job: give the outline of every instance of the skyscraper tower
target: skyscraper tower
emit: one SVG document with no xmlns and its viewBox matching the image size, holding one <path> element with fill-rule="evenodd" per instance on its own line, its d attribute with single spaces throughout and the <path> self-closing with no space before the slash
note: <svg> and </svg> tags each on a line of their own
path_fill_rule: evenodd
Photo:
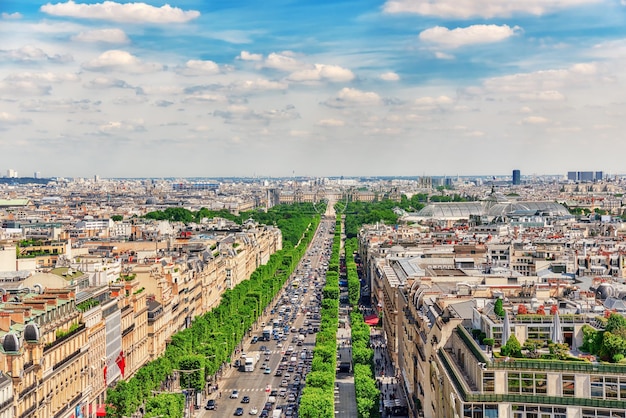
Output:
<svg viewBox="0 0 626 418">
<path fill-rule="evenodd" d="M 516 170 L 518 169 L 512 171 L 512 184 L 515 185 L 520 185 L 521 183 L 521 174 L 520 170 Z"/>
</svg>

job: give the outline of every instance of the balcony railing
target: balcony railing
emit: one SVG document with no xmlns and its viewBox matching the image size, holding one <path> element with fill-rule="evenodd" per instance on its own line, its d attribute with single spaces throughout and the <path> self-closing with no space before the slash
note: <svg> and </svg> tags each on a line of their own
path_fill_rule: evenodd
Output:
<svg viewBox="0 0 626 418">
<path fill-rule="evenodd" d="M 82 352 L 79 348 L 78 350 L 77 350 L 60 361 L 53 366 L 53 370 L 56 370 L 64 365 L 76 357 Z"/>
<path fill-rule="evenodd" d="M 626 374 L 626 365 L 622 364 L 602 363 L 593 363 L 586 361 L 577 360 L 573 361 L 562 360 L 512 359 L 505 361 L 493 361 L 487 357 L 485 353 L 480 349 L 464 327 L 459 325 L 457 328 L 458 334 L 479 362 L 485 363 L 486 367 L 490 369 L 506 370 L 511 369 L 523 369 L 547 371 L 557 371 L 576 372 L 592 374 Z"/>
<path fill-rule="evenodd" d="M 477 360 L 479 362 L 485 363 L 489 363 L 490 361 L 484 352 L 477 346 L 475 342 L 467 331 L 462 325 L 458 325 L 457 330 L 458 334 L 465 343 Z"/>
<path fill-rule="evenodd" d="M 537 370 L 556 371 L 577 372 L 595 374 L 605 374 L 609 373 L 618 374 L 626 374 L 626 365 L 618 364 L 596 363 L 592 363 L 585 361 L 540 360 L 509 359 L 511 360 L 494 362 L 487 364 L 487 367 L 491 369 L 522 369 Z"/>
<path fill-rule="evenodd" d="M 35 411 L 38 405 L 34 404 L 33 405 L 24 411 L 19 417 L 20 418 L 25 418 L 33 414 Z"/>
<path fill-rule="evenodd" d="M 86 328 L 85 324 L 80 324 L 75 330 L 63 336 L 58 338 L 54 341 L 45 346 L 43 350 L 45 352 L 44 353 L 50 350 L 60 344 L 60 343 L 69 339 L 80 332 Z"/>
<path fill-rule="evenodd" d="M 12 396 L 0 404 L 0 414 L 6 410 L 9 407 L 13 405 L 14 397 Z"/>
<path fill-rule="evenodd" d="M 124 337 L 129 334 L 129 333 L 135 329 L 135 323 L 133 323 L 122 332 L 122 337 Z"/>
<path fill-rule="evenodd" d="M 22 398 L 26 396 L 32 391 L 36 388 L 37 384 L 36 382 L 21 390 L 19 397 Z"/>
<path fill-rule="evenodd" d="M 54 418 L 58 418 L 62 416 L 63 416 L 63 414 L 70 410 L 79 402 L 83 395 L 82 393 L 78 393 L 75 397 L 60 410 L 54 415 Z"/>
</svg>

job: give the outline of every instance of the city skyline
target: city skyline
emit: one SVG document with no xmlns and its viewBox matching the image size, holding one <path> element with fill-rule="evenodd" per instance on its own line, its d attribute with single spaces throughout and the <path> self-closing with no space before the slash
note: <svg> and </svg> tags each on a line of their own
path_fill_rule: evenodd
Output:
<svg viewBox="0 0 626 418">
<path fill-rule="evenodd" d="M 0 170 L 68 177 L 198 177 L 389 176 L 510 174 L 514 167 L 524 175 L 598 169 L 608 173 L 623 173 L 620 156 L 625 147 L 619 140 L 626 123 L 622 70 L 626 54 L 626 5 L 618 0 L 535 0 L 515 3 L 503 0 L 383 0 L 315 2 L 271 1 L 262 3 L 239 0 L 217 5 L 199 1 L 96 2 L 10 0 L 0 3 Z"/>
</svg>

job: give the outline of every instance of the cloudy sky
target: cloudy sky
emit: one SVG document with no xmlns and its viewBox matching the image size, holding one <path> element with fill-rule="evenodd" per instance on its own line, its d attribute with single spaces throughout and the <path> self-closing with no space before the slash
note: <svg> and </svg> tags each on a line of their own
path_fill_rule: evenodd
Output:
<svg viewBox="0 0 626 418">
<path fill-rule="evenodd" d="M 0 0 L 0 175 L 10 167 L 26 177 L 39 170 L 44 176 L 160 177 L 215 176 L 454 175 L 509 174 L 514 167 L 526 174 L 563 174 L 567 171 L 598 170 L 624 174 L 626 116 L 626 0 L 197 0 L 128 2 Z"/>
</svg>

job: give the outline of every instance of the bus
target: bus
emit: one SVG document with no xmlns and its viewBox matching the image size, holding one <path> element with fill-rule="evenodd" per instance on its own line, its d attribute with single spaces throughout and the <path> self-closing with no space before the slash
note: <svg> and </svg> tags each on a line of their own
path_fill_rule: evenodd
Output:
<svg viewBox="0 0 626 418">
<path fill-rule="evenodd" d="M 272 332 L 272 326 L 266 326 L 263 330 L 262 339 L 265 341 L 270 341 Z"/>
</svg>

